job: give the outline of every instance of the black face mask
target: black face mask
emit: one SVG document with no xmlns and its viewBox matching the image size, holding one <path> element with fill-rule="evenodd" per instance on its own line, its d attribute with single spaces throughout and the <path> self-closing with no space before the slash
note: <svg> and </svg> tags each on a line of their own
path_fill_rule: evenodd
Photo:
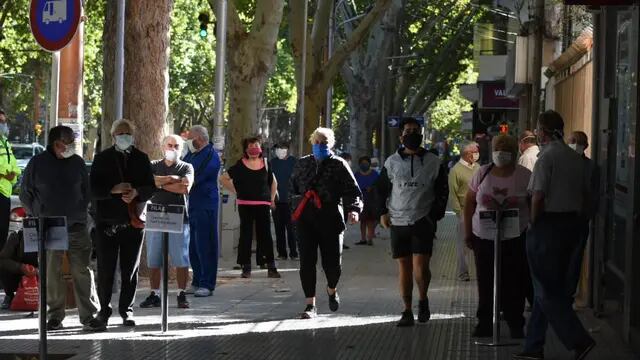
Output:
<svg viewBox="0 0 640 360">
<path fill-rule="evenodd" d="M 423 139 L 421 134 L 416 132 L 413 132 L 403 136 L 403 145 L 408 149 L 412 151 L 416 150 L 420 147 L 422 143 L 422 139 Z"/>
</svg>

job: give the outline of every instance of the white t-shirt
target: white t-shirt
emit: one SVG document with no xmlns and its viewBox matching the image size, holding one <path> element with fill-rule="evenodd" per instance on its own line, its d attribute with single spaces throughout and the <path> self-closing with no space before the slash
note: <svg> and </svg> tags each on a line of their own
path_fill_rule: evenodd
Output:
<svg viewBox="0 0 640 360">
<path fill-rule="evenodd" d="M 480 184 L 480 181 L 488 170 L 490 165 L 485 165 L 474 175 L 469 186 L 470 190 L 476 193 L 476 199 L 477 205 L 472 221 L 473 234 L 482 239 L 495 240 L 491 230 L 484 228 L 481 224 L 479 215 L 481 211 L 492 210 L 490 203 L 492 198 L 501 203 L 510 197 L 519 211 L 519 219 L 520 233 L 524 232 L 528 225 L 530 217 L 529 207 L 527 201 L 528 196 L 527 189 L 531 176 L 531 172 L 523 166 L 517 165 L 515 170 L 511 176 L 507 177 L 498 177 L 489 173 Z"/>
</svg>

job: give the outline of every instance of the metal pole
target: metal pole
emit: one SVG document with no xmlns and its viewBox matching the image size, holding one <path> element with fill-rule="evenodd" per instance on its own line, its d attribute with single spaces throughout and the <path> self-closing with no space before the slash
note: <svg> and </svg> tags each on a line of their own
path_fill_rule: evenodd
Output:
<svg viewBox="0 0 640 360">
<path fill-rule="evenodd" d="M 38 271 L 40 276 L 39 280 L 39 359 L 47 360 L 47 299 L 46 292 L 47 274 L 46 251 L 45 242 L 46 244 L 46 234 L 44 221 L 45 217 L 38 217 L 38 233 L 40 238 L 38 251 L 39 263 Z"/>
<path fill-rule="evenodd" d="M 299 133 L 298 146 L 299 156 L 302 157 L 304 152 L 304 144 L 305 138 L 304 134 L 305 108 L 305 98 L 306 76 L 307 46 L 307 36 L 308 14 L 308 1 L 305 0 L 303 10 L 303 23 L 302 46 L 301 72 L 299 88 L 299 103 L 300 101 L 299 110 Z"/>
<path fill-rule="evenodd" d="M 162 279 L 162 290 L 161 309 L 162 323 L 161 327 L 162 329 L 162 333 L 166 333 L 168 330 L 168 284 L 169 272 L 168 259 L 169 233 L 165 232 L 164 231 L 162 239 L 162 254 L 163 258 Z"/>
<path fill-rule="evenodd" d="M 225 75 L 226 53 L 226 38 L 227 16 L 227 0 L 217 0 L 217 18 L 216 41 L 216 63 L 215 86 L 215 113 L 213 125 L 213 136 L 214 144 L 221 145 L 224 140 L 224 118 L 225 96 Z M 220 147 L 218 150 L 222 150 Z"/>
<path fill-rule="evenodd" d="M 532 66 L 533 73 L 532 86 L 532 90 L 530 102 L 530 109 L 529 128 L 534 128 L 537 124 L 537 118 L 540 111 L 541 83 L 541 74 L 543 50 L 543 40 L 545 28 L 545 0 L 536 0 L 533 25 L 535 30 L 534 34 L 535 38 L 533 59 Z"/>
<path fill-rule="evenodd" d="M 123 118 L 123 96 L 124 74 L 124 54 L 125 18 L 126 0 L 118 0 L 117 15 L 117 22 L 115 71 L 115 110 L 114 115 L 116 120 Z"/>
<path fill-rule="evenodd" d="M 335 4 L 335 0 L 331 1 L 331 9 L 329 21 L 328 36 L 327 58 L 327 62 L 329 62 L 333 54 L 334 48 L 335 15 L 336 13 Z M 332 128 L 332 114 L 333 86 L 330 86 L 327 92 L 326 104 L 325 117 L 325 127 Z"/>
<path fill-rule="evenodd" d="M 380 127 L 380 156 L 379 165 L 381 169 L 385 163 L 386 155 L 386 132 L 385 116 L 386 108 L 385 110 L 386 103 L 385 99 L 387 95 L 383 94 L 382 97 Z"/>
<path fill-rule="evenodd" d="M 227 0 L 218 0 L 216 5 L 217 9 L 216 48 L 216 63 L 215 86 L 215 114 L 213 124 L 213 136 L 214 144 L 220 152 L 224 147 L 224 118 L 225 96 L 225 76 L 226 54 L 226 39 L 227 17 Z M 217 233 L 218 249 L 221 249 L 222 233 L 222 200 L 223 196 L 222 189 L 219 188 L 217 222 Z M 222 173 L 224 166 L 220 166 L 219 177 Z M 220 256 L 220 251 L 217 251 L 218 257 Z"/>
<path fill-rule="evenodd" d="M 51 90 L 50 114 L 48 128 L 46 129 L 47 133 L 49 129 L 58 125 L 58 113 L 59 103 L 58 99 L 59 89 L 60 65 L 60 51 L 52 52 L 52 63 L 51 86 L 50 92 Z"/>
<path fill-rule="evenodd" d="M 493 330 L 491 342 L 476 341 L 475 344 L 492 347 L 518 345 L 514 343 L 500 343 L 500 295 L 501 273 L 501 243 L 503 235 L 502 223 L 504 211 L 503 208 L 504 204 L 499 206 L 496 212 L 496 235 L 494 241 L 494 264 L 493 299 Z"/>
</svg>

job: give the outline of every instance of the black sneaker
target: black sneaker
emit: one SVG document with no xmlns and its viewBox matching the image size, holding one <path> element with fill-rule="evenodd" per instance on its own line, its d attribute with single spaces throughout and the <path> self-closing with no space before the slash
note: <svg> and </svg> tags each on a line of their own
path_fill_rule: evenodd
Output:
<svg viewBox="0 0 640 360">
<path fill-rule="evenodd" d="M 0 304 L 0 309 L 5 310 L 9 310 L 13 299 L 13 296 L 6 295 L 1 305 Z"/>
<path fill-rule="evenodd" d="M 63 329 L 63 326 L 61 321 L 56 319 L 50 319 L 47 323 L 47 331 L 55 331 Z"/>
<path fill-rule="evenodd" d="M 355 243 L 355 245 L 367 245 L 367 241 L 366 240 L 362 240 L 360 241 Z"/>
<path fill-rule="evenodd" d="M 241 277 L 244 278 L 250 278 L 251 276 L 251 266 L 249 265 L 244 265 L 243 267 L 242 265 L 242 270 Z"/>
<path fill-rule="evenodd" d="M 418 320 L 421 323 L 426 323 L 430 318 L 431 312 L 430 314 L 429 302 L 427 297 L 425 300 L 423 300 L 419 301 L 419 305 Z"/>
<path fill-rule="evenodd" d="M 278 272 L 276 268 L 271 268 L 269 269 L 268 270 L 268 278 L 281 278 L 281 274 Z"/>
<path fill-rule="evenodd" d="M 190 306 L 190 305 L 186 297 L 186 293 L 183 291 L 181 291 L 177 297 L 178 308 L 184 309 L 188 309 Z"/>
<path fill-rule="evenodd" d="M 129 317 L 123 317 L 123 326 L 128 327 L 134 327 L 136 326 L 136 322 L 134 321 L 132 316 L 127 316 Z"/>
<path fill-rule="evenodd" d="M 90 332 L 102 332 L 106 331 L 107 328 L 104 322 L 101 321 L 98 317 L 91 319 L 90 321 L 83 325 L 83 331 Z"/>
<path fill-rule="evenodd" d="M 150 294 L 140 305 L 141 308 L 145 308 L 160 307 L 161 305 L 161 300 L 159 296 L 154 292 L 152 291 Z"/>
<path fill-rule="evenodd" d="M 316 317 L 317 315 L 317 309 L 314 305 L 310 304 L 306 305 L 304 312 L 301 313 L 300 316 L 301 319 L 311 319 Z"/>
<path fill-rule="evenodd" d="M 403 311 L 401 319 L 398 321 L 397 326 L 400 327 L 409 327 L 414 326 L 415 322 L 414 316 L 412 311 L 410 310 L 407 310 Z"/>
<path fill-rule="evenodd" d="M 515 360 L 543 360 L 544 356 L 543 352 L 520 352 L 522 353 L 514 354 L 512 355 L 512 359 Z"/>
<path fill-rule="evenodd" d="M 329 297 L 329 307 L 332 312 L 336 312 L 339 308 L 340 302 L 340 298 L 336 289 L 336 292 L 332 295 L 328 295 Z"/>
<path fill-rule="evenodd" d="M 480 324 L 476 325 L 476 326 L 472 335 L 472 337 L 478 338 L 491 337 L 493 336 L 493 330 L 492 325 L 488 325 L 488 326 Z"/>
<path fill-rule="evenodd" d="M 343 244 L 343 249 L 346 250 L 350 249 L 350 247 L 346 245 Z"/>
</svg>

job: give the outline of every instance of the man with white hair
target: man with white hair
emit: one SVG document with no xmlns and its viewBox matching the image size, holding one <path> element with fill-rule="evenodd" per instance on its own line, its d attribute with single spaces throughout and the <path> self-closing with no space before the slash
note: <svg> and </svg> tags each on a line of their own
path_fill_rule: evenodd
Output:
<svg viewBox="0 0 640 360">
<path fill-rule="evenodd" d="M 106 326 L 112 313 L 111 302 L 115 268 L 119 257 L 120 261 L 121 285 L 119 301 L 119 313 L 123 320 L 123 326 L 136 326 L 133 316 L 133 307 L 138 278 L 139 263 L 142 247 L 142 230 L 143 224 L 138 217 L 137 211 L 143 203 L 150 199 L 155 190 L 154 180 L 148 156 L 134 146 L 135 127 L 129 120 L 121 119 L 113 123 L 111 132 L 115 145 L 96 155 L 91 168 L 90 183 L 92 198 L 96 203 L 96 218 L 98 277 L 98 295 L 101 307 L 98 317 Z"/>
<path fill-rule="evenodd" d="M 216 286 L 218 259 L 218 240 L 217 235 L 219 194 L 218 189 L 218 180 L 221 163 L 219 155 L 210 142 L 207 129 L 199 124 L 191 128 L 186 142 L 189 152 L 184 156 L 184 161 L 190 163 L 194 169 L 194 181 L 189 195 L 188 208 L 190 231 L 189 258 L 193 272 L 192 287 L 188 293 L 192 293 L 197 297 L 204 297 L 211 296 Z"/>
<path fill-rule="evenodd" d="M 162 146 L 163 159 L 152 161 L 151 167 L 154 175 L 155 184 L 158 189 L 150 201 L 155 204 L 186 206 L 186 197 L 193 183 L 193 166 L 179 159 L 184 141 L 178 135 L 168 135 L 163 139 Z M 171 265 L 176 267 L 177 280 L 179 292 L 177 299 L 178 308 L 189 308 L 189 303 L 186 298 L 186 286 L 188 281 L 190 233 L 187 214 L 185 212 L 185 222 L 182 233 L 170 233 L 168 250 Z M 160 269 L 162 265 L 162 232 L 145 232 L 147 255 L 147 262 L 150 269 L 150 277 L 151 293 L 139 306 L 143 308 L 159 307 L 162 303 L 159 296 L 160 282 Z"/>
<path fill-rule="evenodd" d="M 464 145 L 459 162 L 452 168 L 449 174 L 449 200 L 453 210 L 458 218 L 458 233 L 456 245 L 457 247 L 457 279 L 460 281 L 470 281 L 469 270 L 467 261 L 467 257 L 469 250 L 465 244 L 463 227 L 464 221 L 462 217 L 464 211 L 465 197 L 469 189 L 469 184 L 473 176 L 481 166 L 477 163 L 480 157 L 478 143 L 471 142 Z"/>
<path fill-rule="evenodd" d="M 357 223 L 363 207 L 361 191 L 347 162 L 333 153 L 332 149 L 335 144 L 334 132 L 326 128 L 317 128 L 310 137 L 313 154 L 301 158 L 296 164 L 291 177 L 289 195 L 291 206 L 295 210 L 293 214 L 299 241 L 300 263 L 300 277 L 306 300 L 306 307 L 300 318 L 309 319 L 317 316 L 316 301 L 316 266 L 319 247 L 322 259 L 322 266 L 327 279 L 326 291 L 329 298 L 329 309 L 334 312 L 338 310 L 340 302 L 337 290 L 337 286 L 341 273 L 341 257 L 345 224 L 344 210 L 348 213 L 347 219 L 351 223 Z"/>
</svg>

